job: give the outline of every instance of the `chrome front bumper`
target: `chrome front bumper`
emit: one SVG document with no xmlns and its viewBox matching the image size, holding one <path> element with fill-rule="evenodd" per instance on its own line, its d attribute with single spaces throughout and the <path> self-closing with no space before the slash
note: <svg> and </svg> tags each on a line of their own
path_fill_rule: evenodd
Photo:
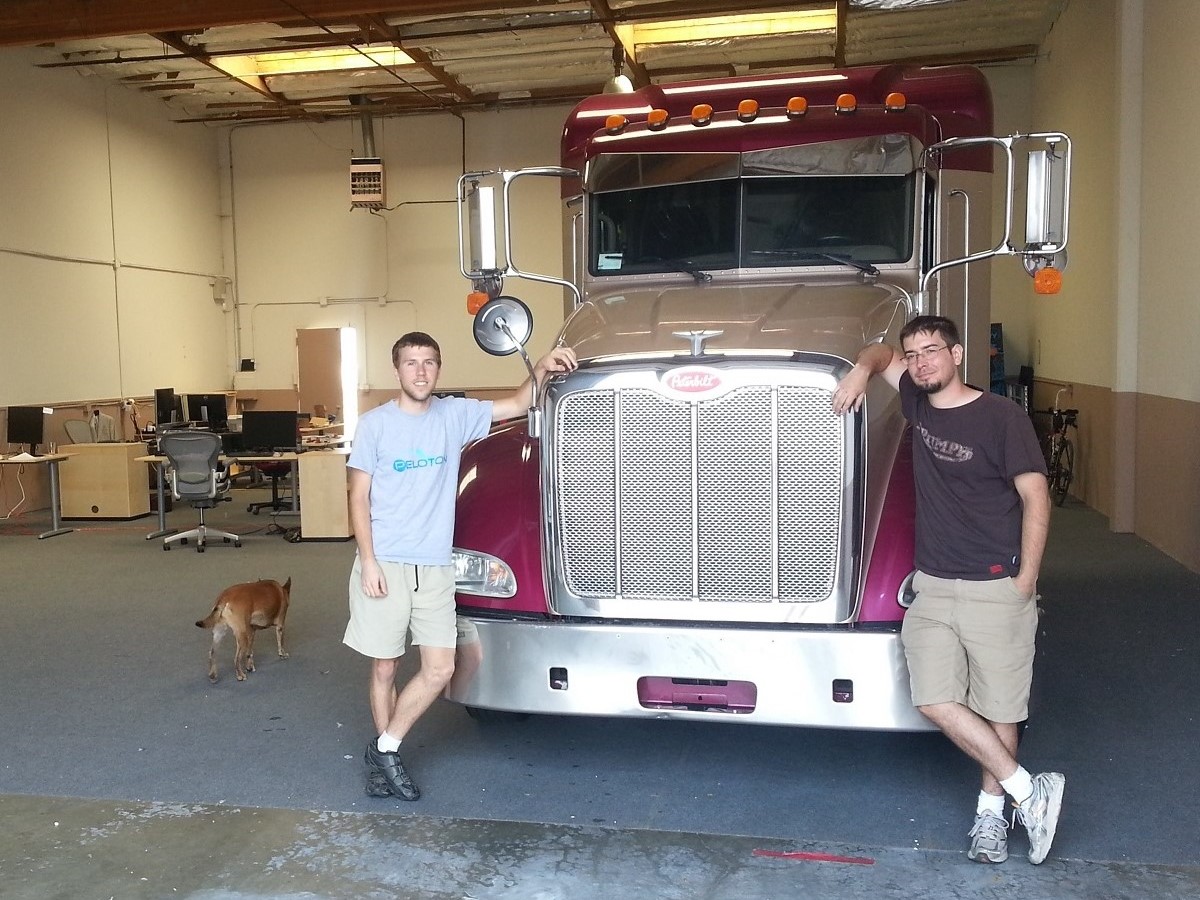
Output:
<svg viewBox="0 0 1200 900">
<path fill-rule="evenodd" d="M 547 714 L 669 718 L 838 728 L 925 731 L 934 728 L 911 704 L 907 669 L 898 633 L 693 627 L 678 624 L 634 625 L 501 620 L 471 617 L 478 628 L 484 656 L 478 675 L 450 698 L 473 707 Z"/>
</svg>

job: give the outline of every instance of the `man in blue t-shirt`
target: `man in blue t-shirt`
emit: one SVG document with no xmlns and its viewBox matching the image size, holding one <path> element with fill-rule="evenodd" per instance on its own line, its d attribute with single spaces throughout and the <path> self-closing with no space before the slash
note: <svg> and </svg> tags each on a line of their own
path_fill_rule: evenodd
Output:
<svg viewBox="0 0 1200 900">
<path fill-rule="evenodd" d="M 1030 839 L 1029 862 L 1041 864 L 1054 838 L 1064 787 L 1063 775 L 1051 771 L 1032 775 L 1017 762 L 1018 724 L 1027 718 L 1037 623 L 1037 580 L 1049 526 L 1050 508 L 1045 465 L 1030 419 L 1016 403 L 965 384 L 959 373 L 964 351 L 955 323 L 941 316 L 918 316 L 900 331 L 901 352 L 883 344 L 868 344 L 832 394 L 836 413 L 859 408 L 870 377 L 879 373 L 900 392 L 903 413 L 913 429 L 913 462 L 916 502 L 914 599 L 901 630 L 914 705 L 982 768 L 982 780 L 969 855 L 976 862 L 999 863 L 1007 858 L 1007 824 L 1004 814 L 1004 794 L 1011 796 Z"/>
<path fill-rule="evenodd" d="M 469 622 L 456 626 L 452 548 L 455 500 L 461 448 L 486 435 L 492 422 L 515 417 L 528 409 L 533 385 L 528 380 L 510 396 L 494 401 L 434 397 L 441 364 L 440 346 L 428 334 L 410 331 L 393 344 L 392 359 L 400 389 L 397 397 L 360 417 L 348 461 L 350 516 L 358 548 L 349 583 L 350 618 L 343 643 L 372 659 L 369 699 L 377 737 L 366 745 L 367 794 L 417 800 L 420 794 L 397 754 L 403 737 L 446 687 L 455 671 L 455 647 L 460 642 L 477 641 Z M 571 348 L 556 347 L 539 360 L 533 371 L 539 385 L 549 373 L 572 371 L 578 363 Z M 409 631 L 420 652 L 420 670 L 398 692 L 395 677 Z"/>
</svg>

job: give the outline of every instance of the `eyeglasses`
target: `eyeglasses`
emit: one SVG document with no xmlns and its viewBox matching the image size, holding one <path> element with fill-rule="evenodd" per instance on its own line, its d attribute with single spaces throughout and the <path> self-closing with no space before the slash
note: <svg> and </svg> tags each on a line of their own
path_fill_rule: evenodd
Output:
<svg viewBox="0 0 1200 900">
<path fill-rule="evenodd" d="M 949 348 L 947 344 L 937 347 L 927 347 L 920 350 L 904 352 L 903 357 L 907 365 L 912 364 L 919 360 L 927 360 L 931 359 L 938 353 Z"/>
</svg>

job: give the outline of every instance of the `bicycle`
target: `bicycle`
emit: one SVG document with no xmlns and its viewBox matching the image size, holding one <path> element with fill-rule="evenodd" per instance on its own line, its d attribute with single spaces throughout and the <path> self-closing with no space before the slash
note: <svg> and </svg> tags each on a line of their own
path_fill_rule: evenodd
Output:
<svg viewBox="0 0 1200 900">
<path fill-rule="evenodd" d="M 1051 496 L 1056 505 L 1061 507 L 1064 503 L 1073 479 L 1074 461 L 1074 446 L 1067 432 L 1067 428 L 1074 428 L 1078 431 L 1077 420 L 1079 409 L 1064 409 L 1059 407 L 1059 396 L 1068 389 L 1064 387 L 1056 392 L 1053 408 L 1037 411 L 1051 416 L 1052 430 L 1046 437 L 1044 443 L 1044 450 L 1047 463 L 1049 488 Z"/>
</svg>

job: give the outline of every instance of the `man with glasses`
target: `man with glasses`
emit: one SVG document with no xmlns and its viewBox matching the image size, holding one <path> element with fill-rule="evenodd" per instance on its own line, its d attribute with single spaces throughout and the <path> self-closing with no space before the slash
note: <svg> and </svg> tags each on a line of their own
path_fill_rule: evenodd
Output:
<svg viewBox="0 0 1200 900">
<path fill-rule="evenodd" d="M 1018 724 L 1027 718 L 1037 622 L 1037 579 L 1049 526 L 1050 508 L 1045 465 L 1030 419 L 1016 403 L 965 384 L 958 373 L 964 352 L 955 323 L 941 316 L 918 316 L 900 331 L 901 352 L 883 344 L 867 345 L 833 393 L 833 409 L 839 414 L 860 408 L 870 376 L 880 374 L 900 393 L 903 413 L 912 426 L 916 508 L 914 602 L 904 618 L 901 635 L 908 665 L 914 706 L 981 767 L 982 779 L 969 857 L 980 863 L 1001 863 L 1007 858 L 1007 824 L 1003 796 L 1010 795 L 1029 838 L 1029 862 L 1039 865 L 1045 858 L 1055 835 L 1065 782 L 1062 773 L 1032 774 L 1017 762 Z"/>
</svg>

